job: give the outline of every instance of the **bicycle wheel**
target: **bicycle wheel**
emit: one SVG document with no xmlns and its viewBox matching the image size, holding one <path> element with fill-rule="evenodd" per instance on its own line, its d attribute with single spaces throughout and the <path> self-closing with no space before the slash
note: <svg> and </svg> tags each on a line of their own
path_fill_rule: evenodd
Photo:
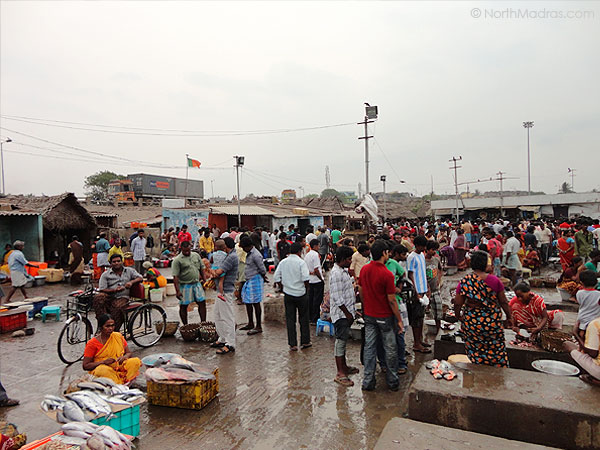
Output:
<svg viewBox="0 0 600 450">
<path fill-rule="evenodd" d="M 150 347 L 160 340 L 166 329 L 166 312 L 160 307 L 153 304 L 146 304 L 136 309 L 128 323 L 129 334 L 135 344 L 141 347 Z M 162 323 L 161 332 L 158 334 L 156 325 Z"/>
<path fill-rule="evenodd" d="M 93 331 L 92 325 L 88 319 L 80 316 L 75 316 L 72 321 L 68 321 L 63 328 L 59 336 L 57 344 L 58 356 L 65 364 L 71 364 L 81 360 L 83 357 L 84 351 L 87 341 L 91 338 Z"/>
</svg>

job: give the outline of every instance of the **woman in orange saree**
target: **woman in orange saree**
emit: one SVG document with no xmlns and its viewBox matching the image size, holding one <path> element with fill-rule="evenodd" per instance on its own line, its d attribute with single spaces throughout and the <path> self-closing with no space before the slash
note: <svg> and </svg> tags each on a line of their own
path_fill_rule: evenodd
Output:
<svg viewBox="0 0 600 450">
<path fill-rule="evenodd" d="M 569 229 L 563 233 L 563 235 L 557 240 L 557 246 L 560 258 L 560 262 L 563 270 L 564 271 L 571 266 L 574 253 L 574 248 L 575 242 L 572 237 L 572 233 Z"/>
<path fill-rule="evenodd" d="M 124 384 L 128 383 L 138 376 L 142 361 L 138 358 L 132 358 L 125 340 L 121 333 L 114 331 L 114 321 L 110 315 L 106 314 L 98 317 L 98 325 L 99 333 L 86 344 L 83 361 L 83 369 L 88 371 L 94 376 L 108 378 L 118 384 Z"/>
</svg>

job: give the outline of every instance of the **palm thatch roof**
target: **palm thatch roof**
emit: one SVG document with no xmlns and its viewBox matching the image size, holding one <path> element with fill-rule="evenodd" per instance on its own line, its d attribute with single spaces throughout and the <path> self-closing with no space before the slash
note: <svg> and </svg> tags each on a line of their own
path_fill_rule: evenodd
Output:
<svg viewBox="0 0 600 450">
<path fill-rule="evenodd" d="M 94 218 L 79 202 L 73 193 L 63 193 L 63 194 L 52 196 L 14 195 L 5 197 L 0 200 L 0 204 L 6 208 L 8 204 L 11 210 L 20 210 L 35 211 L 42 214 L 43 225 L 46 229 L 59 232 L 69 230 L 96 228 L 96 222 Z"/>
</svg>

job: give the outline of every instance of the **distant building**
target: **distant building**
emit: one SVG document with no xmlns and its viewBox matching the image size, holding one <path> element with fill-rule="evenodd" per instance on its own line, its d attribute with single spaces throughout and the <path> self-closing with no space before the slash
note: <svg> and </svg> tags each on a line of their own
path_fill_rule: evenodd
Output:
<svg viewBox="0 0 600 450">
<path fill-rule="evenodd" d="M 459 210 L 461 217 L 473 218 L 477 217 L 492 218 L 502 215 L 508 217 L 539 217 L 543 216 L 559 218 L 563 217 L 584 216 L 595 218 L 600 218 L 600 193 L 571 193 L 565 194 L 518 196 L 466 198 L 459 198 Z M 445 200 L 435 200 L 431 202 L 432 214 L 436 217 L 452 217 L 456 211 L 456 199 L 447 199 Z"/>
<path fill-rule="evenodd" d="M 296 200 L 296 191 L 292 189 L 282 190 L 281 197 L 282 201 L 287 201 Z"/>
<path fill-rule="evenodd" d="M 343 197 L 341 198 L 343 199 L 345 203 L 352 203 L 356 202 L 358 198 L 355 192 L 353 191 L 340 191 L 340 193 Z"/>
</svg>

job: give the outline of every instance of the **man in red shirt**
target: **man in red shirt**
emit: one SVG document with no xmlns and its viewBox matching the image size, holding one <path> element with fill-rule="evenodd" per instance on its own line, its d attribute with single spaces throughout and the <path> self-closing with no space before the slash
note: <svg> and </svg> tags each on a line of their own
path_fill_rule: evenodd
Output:
<svg viewBox="0 0 600 450">
<path fill-rule="evenodd" d="M 362 268 L 359 280 L 359 292 L 363 308 L 365 327 L 364 364 L 364 376 L 362 386 L 362 390 L 374 390 L 376 382 L 375 375 L 377 352 L 377 335 L 381 334 L 387 367 L 386 380 L 389 388 L 394 391 L 398 390 L 399 384 L 397 371 L 398 367 L 396 333 L 403 332 L 404 328 L 396 300 L 396 290 L 394 274 L 384 266 L 389 257 L 387 246 L 382 240 L 377 240 L 371 247 L 371 255 L 373 260 Z"/>
<path fill-rule="evenodd" d="M 178 242 L 181 247 L 181 243 L 187 241 L 192 241 L 192 237 L 190 233 L 188 232 L 188 228 L 186 224 L 182 225 L 181 230 L 178 235 Z"/>
</svg>

